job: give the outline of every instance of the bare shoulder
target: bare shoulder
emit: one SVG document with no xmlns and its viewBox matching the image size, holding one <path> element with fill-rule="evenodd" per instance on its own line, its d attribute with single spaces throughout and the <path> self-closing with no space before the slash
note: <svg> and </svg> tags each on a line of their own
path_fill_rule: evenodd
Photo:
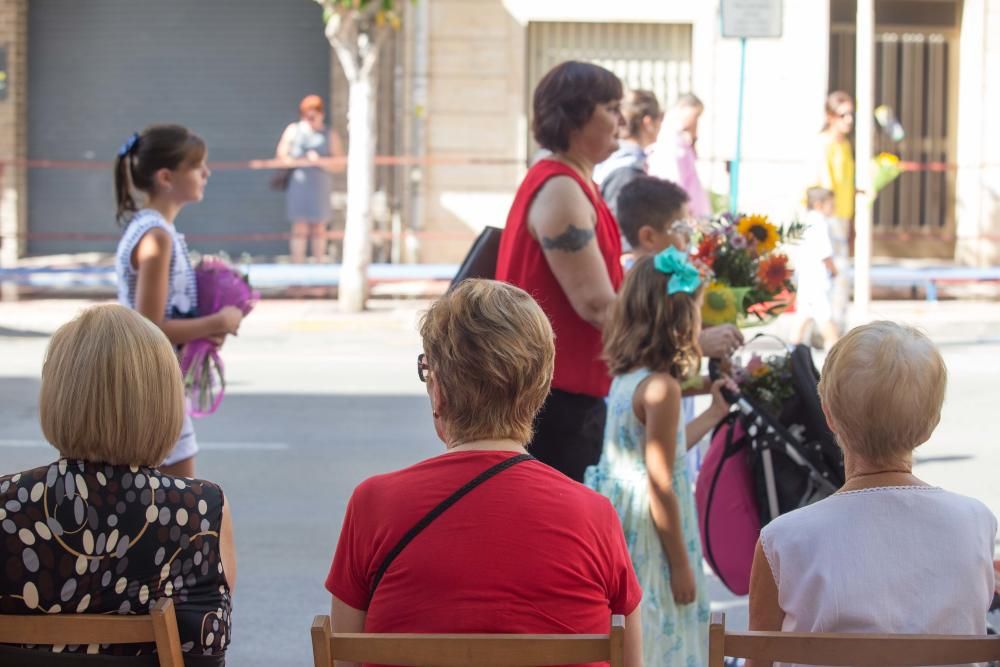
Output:
<svg viewBox="0 0 1000 667">
<path fill-rule="evenodd" d="M 680 383 L 668 373 L 654 372 L 641 382 L 637 387 L 633 395 L 632 402 L 633 412 L 640 421 L 645 425 L 648 412 L 662 413 L 673 405 L 679 410 L 681 391 Z"/>
<path fill-rule="evenodd" d="M 637 394 L 645 406 L 660 406 L 680 400 L 682 388 L 678 380 L 666 372 L 654 372 L 639 385 Z"/>
<path fill-rule="evenodd" d="M 297 131 L 296 128 L 298 123 L 294 122 L 288 124 L 282 133 L 279 140 L 279 144 L 283 144 L 288 143 L 292 141 Z"/>
<path fill-rule="evenodd" d="M 149 229 L 142 237 L 136 245 L 134 252 L 136 259 L 148 259 L 161 256 L 165 257 L 169 257 L 172 252 L 172 247 L 173 241 L 166 229 L 157 226 Z"/>
<path fill-rule="evenodd" d="M 151 227 L 149 231 L 145 233 L 139 241 L 139 245 L 154 246 L 159 249 L 169 251 L 173 248 L 174 241 L 170 237 L 170 233 L 162 227 Z"/>
<path fill-rule="evenodd" d="M 531 204 L 528 215 L 528 224 L 532 233 L 547 251 L 557 251 L 576 252 L 592 242 L 595 236 L 596 214 L 589 200 L 576 181 L 571 176 L 553 176 L 541 187 Z"/>
<path fill-rule="evenodd" d="M 577 181 L 569 175 L 557 175 L 547 179 L 536 194 L 531 207 L 533 211 L 547 212 L 553 210 L 564 210 L 568 209 L 593 214 L 593 207 Z"/>
</svg>

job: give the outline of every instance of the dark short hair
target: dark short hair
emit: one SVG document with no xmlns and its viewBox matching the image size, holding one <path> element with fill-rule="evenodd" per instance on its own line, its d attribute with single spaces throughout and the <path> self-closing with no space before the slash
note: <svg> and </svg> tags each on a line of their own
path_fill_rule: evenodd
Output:
<svg viewBox="0 0 1000 667">
<path fill-rule="evenodd" d="M 807 189 L 806 196 L 808 209 L 813 209 L 825 202 L 834 199 L 835 195 L 833 191 L 823 187 L 815 186 Z"/>
<path fill-rule="evenodd" d="M 575 61 L 568 61 L 556 66 L 543 77 L 534 91 L 532 128 L 534 137 L 539 145 L 554 152 L 561 152 L 568 149 L 570 133 L 584 126 L 592 115 L 597 104 L 620 100 L 623 94 L 622 84 L 616 75 L 604 68 L 593 64 Z"/>
<path fill-rule="evenodd" d="M 624 96 L 622 107 L 622 114 L 626 123 L 626 130 L 629 137 L 638 137 L 641 129 L 643 121 L 646 117 L 657 118 L 663 114 L 657 98 L 653 92 L 646 90 L 632 89 Z"/>
<path fill-rule="evenodd" d="M 659 231 L 664 230 L 669 224 L 679 220 L 682 206 L 689 201 L 689 196 L 680 186 L 668 180 L 645 176 L 640 176 L 623 187 L 617 199 L 617 212 L 619 227 L 632 247 L 639 245 L 638 233 L 642 227 L 649 226 Z"/>
</svg>

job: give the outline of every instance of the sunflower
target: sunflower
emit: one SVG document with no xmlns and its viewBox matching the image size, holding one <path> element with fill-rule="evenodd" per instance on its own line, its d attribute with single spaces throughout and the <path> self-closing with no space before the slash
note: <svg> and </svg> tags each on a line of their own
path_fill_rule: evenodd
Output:
<svg viewBox="0 0 1000 667">
<path fill-rule="evenodd" d="M 778 229 L 768 221 L 767 215 L 753 214 L 740 218 L 737 229 L 742 236 L 755 243 L 759 253 L 764 254 L 775 248 L 780 239 Z"/>
<path fill-rule="evenodd" d="M 790 277 L 790 273 L 788 269 L 788 258 L 782 254 L 777 254 L 763 259 L 760 263 L 757 270 L 757 277 L 769 291 L 776 292 L 783 288 L 786 282 Z"/>
<path fill-rule="evenodd" d="M 702 308 L 702 321 L 708 325 L 717 325 L 736 322 L 739 314 L 737 296 L 731 288 L 718 282 L 712 282 L 705 291 Z"/>
</svg>

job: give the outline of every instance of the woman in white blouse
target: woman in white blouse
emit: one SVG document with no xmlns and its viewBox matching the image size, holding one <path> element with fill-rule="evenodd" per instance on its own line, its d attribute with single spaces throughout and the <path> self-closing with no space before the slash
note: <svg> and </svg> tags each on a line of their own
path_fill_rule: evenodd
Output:
<svg viewBox="0 0 1000 667">
<path fill-rule="evenodd" d="M 890 322 L 876 322 L 853 330 L 835 345 L 824 364 L 819 391 L 828 422 L 845 454 L 846 482 L 840 491 L 827 499 L 777 518 L 763 529 L 753 564 L 750 595 L 750 630 L 799 632 L 951 634 L 986 634 L 986 614 L 995 589 L 993 557 L 997 520 L 981 502 L 925 483 L 912 474 L 913 450 L 929 439 L 939 421 L 948 373 L 941 355 L 928 338 L 916 330 Z"/>
</svg>

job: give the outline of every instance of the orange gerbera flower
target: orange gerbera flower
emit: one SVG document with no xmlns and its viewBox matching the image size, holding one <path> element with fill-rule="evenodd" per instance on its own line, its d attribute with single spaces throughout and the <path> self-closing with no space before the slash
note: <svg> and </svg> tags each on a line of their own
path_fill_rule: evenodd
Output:
<svg viewBox="0 0 1000 667">
<path fill-rule="evenodd" d="M 762 260 L 758 267 L 757 276 L 763 284 L 768 290 L 775 291 L 782 289 L 789 278 L 791 274 L 788 268 L 788 259 L 785 255 L 779 254 L 774 254 Z"/>
<path fill-rule="evenodd" d="M 710 268 L 715 258 L 715 253 L 718 247 L 718 239 L 714 235 L 704 237 L 698 244 L 695 253 L 696 258 Z"/>
</svg>

